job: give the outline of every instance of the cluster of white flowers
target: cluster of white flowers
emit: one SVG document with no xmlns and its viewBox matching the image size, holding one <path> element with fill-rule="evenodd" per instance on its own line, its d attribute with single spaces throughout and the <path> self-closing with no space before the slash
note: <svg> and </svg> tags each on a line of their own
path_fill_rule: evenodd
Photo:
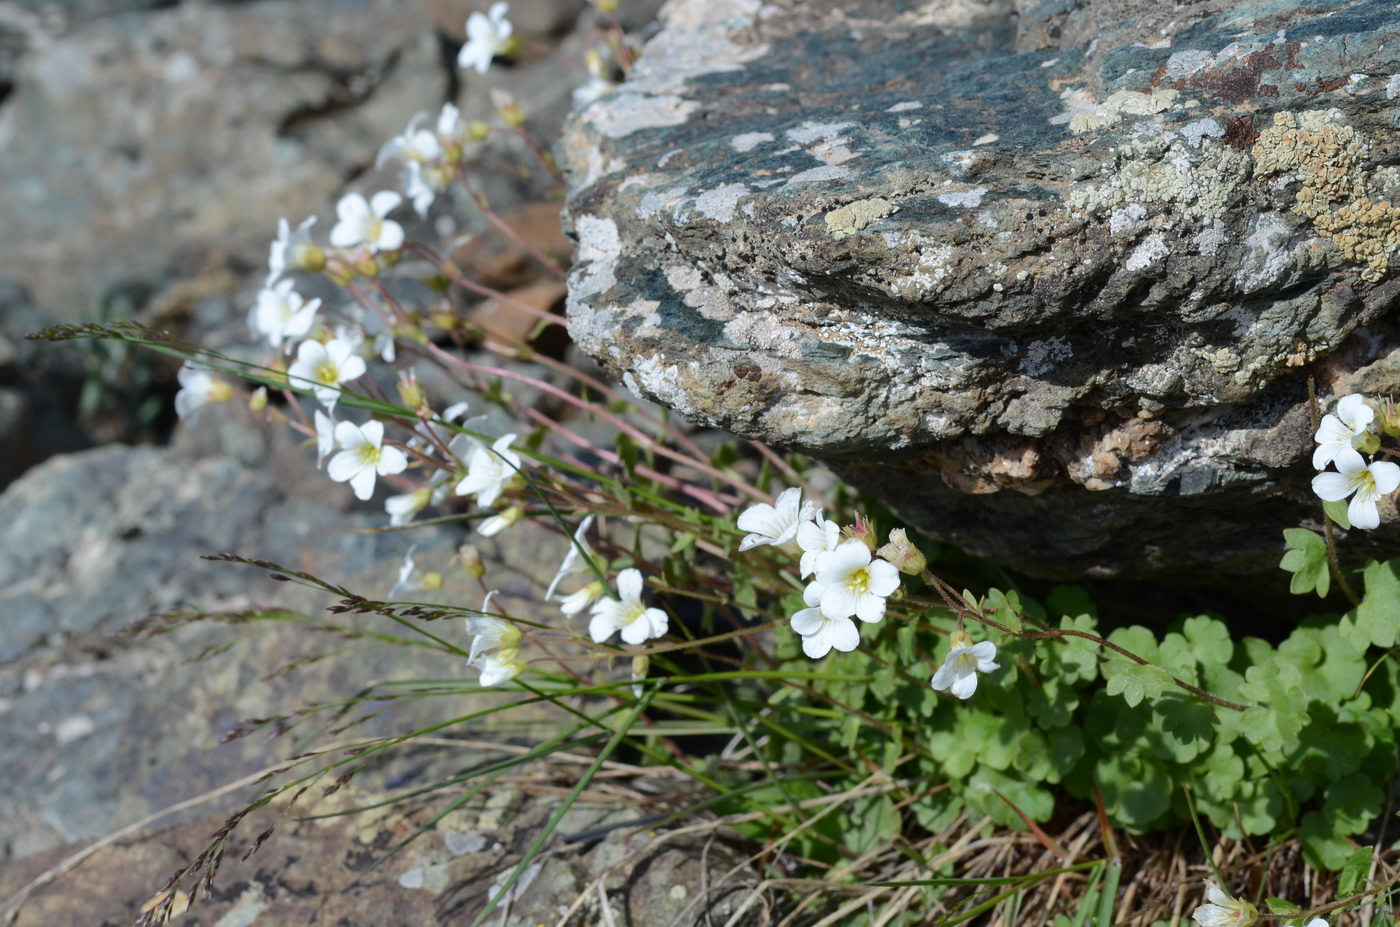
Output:
<svg viewBox="0 0 1400 927">
<path fill-rule="evenodd" d="M 518 627 L 511 623 L 490 615 L 484 615 L 466 619 L 466 631 L 472 638 L 469 652 L 468 663 L 480 671 L 479 683 L 484 686 L 498 685 L 524 672 L 525 666 L 518 653 L 522 635 Z M 495 594 L 494 590 L 486 595 L 481 608 L 482 613 L 489 612 L 491 600 Z"/>
<path fill-rule="evenodd" d="M 814 503 L 803 500 L 798 487 L 780 492 L 775 504 L 759 503 L 748 508 L 737 518 L 737 527 L 746 533 L 739 546 L 740 552 L 765 545 L 799 555 L 799 577 L 813 577 L 803 591 L 804 608 L 791 615 L 790 626 L 800 636 L 803 653 L 816 660 L 832 651 L 851 652 L 859 645 L 860 634 L 853 618 L 870 624 L 883 620 L 887 599 L 899 589 L 901 572 L 919 576 L 927 563 L 902 528 L 890 531 L 888 543 L 876 549 L 870 526 L 861 520 L 844 535 L 840 525 L 828 519 Z M 977 687 L 977 673 L 997 670 L 995 644 L 989 640 L 976 643 L 961 628 L 950 635 L 950 652 L 930 682 L 935 691 L 949 690 L 960 699 L 970 698 Z"/>
<path fill-rule="evenodd" d="M 414 116 L 404 132 L 384 145 L 378 154 L 376 167 L 393 158 L 402 164 L 401 183 L 419 216 L 424 216 L 436 197 L 446 191 L 461 169 L 462 162 L 471 145 L 485 139 L 490 131 L 484 123 L 464 121 L 457 107 L 449 102 L 443 106 L 429 129 L 429 113 L 420 113 Z"/>
<path fill-rule="evenodd" d="M 1336 470 L 1319 473 L 1312 481 L 1313 490 L 1324 501 L 1341 501 L 1350 497 L 1347 516 L 1353 527 L 1374 530 L 1380 523 L 1377 501 L 1400 487 L 1400 466 L 1386 461 L 1374 460 L 1368 463 L 1362 453 L 1373 453 L 1379 449 L 1380 441 L 1375 429 L 1375 411 L 1360 394 L 1349 394 L 1338 401 L 1335 414 L 1325 414 L 1314 437 L 1317 444 L 1313 457 L 1314 469 L 1323 470 L 1332 463 Z"/>
</svg>

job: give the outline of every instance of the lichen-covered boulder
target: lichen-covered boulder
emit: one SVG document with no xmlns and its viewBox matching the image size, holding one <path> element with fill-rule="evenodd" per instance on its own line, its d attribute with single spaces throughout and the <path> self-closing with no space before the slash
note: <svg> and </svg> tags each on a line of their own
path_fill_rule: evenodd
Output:
<svg viewBox="0 0 1400 927">
<path fill-rule="evenodd" d="M 1310 495 L 1308 378 L 1316 379 L 1322 400 L 1355 389 L 1382 396 L 1400 385 L 1396 308 L 1400 282 L 1400 11 L 1392 1 L 1214 0 L 1175 6 L 1152 0 L 931 0 L 672 0 L 628 83 L 575 116 L 561 145 L 572 187 L 567 213 L 580 247 L 568 307 L 572 336 L 630 387 L 696 420 L 815 455 L 922 527 L 1036 574 L 1203 577 L 1276 565 L 1282 528 L 1318 514 Z M 1353 551 L 1400 538 L 1385 528 L 1348 544 Z"/>
</svg>

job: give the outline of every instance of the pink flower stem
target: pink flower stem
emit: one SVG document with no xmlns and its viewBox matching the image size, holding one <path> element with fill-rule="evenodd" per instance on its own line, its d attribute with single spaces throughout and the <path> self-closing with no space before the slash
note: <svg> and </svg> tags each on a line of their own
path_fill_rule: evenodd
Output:
<svg viewBox="0 0 1400 927">
<path fill-rule="evenodd" d="M 566 276 L 565 270 L 561 268 L 537 246 L 525 240 L 521 235 L 490 208 L 484 197 L 475 190 L 469 179 L 464 166 L 459 164 L 457 168 L 457 179 L 474 203 L 491 225 L 530 254 L 556 276 L 562 279 Z M 530 142 L 527 134 L 526 141 Z"/>
<path fill-rule="evenodd" d="M 404 250 L 420 253 L 437 266 L 438 270 L 458 285 L 470 292 L 497 300 L 506 305 L 551 324 L 563 325 L 564 321 L 552 313 L 546 312 L 512 297 L 502 292 L 467 279 L 450 259 L 440 255 L 431 247 L 415 242 L 406 243 Z"/>
<path fill-rule="evenodd" d="M 576 407 L 580 408 L 607 421 L 649 449 L 680 464 L 705 474 L 740 491 L 743 495 L 763 499 L 763 494 L 736 478 L 715 469 L 707 464 L 681 454 L 662 445 L 629 423 L 596 404 L 591 404 L 551 384 L 507 369 L 473 364 L 463 359 L 455 357 L 429 342 L 427 350 L 455 366 L 492 376 L 496 376 L 526 383 Z"/>
</svg>

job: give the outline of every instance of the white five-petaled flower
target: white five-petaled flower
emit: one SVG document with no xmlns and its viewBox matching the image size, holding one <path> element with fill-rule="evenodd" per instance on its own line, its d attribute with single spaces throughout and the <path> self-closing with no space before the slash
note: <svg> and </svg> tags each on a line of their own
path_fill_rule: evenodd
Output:
<svg viewBox="0 0 1400 927">
<path fill-rule="evenodd" d="M 479 505 L 486 507 L 493 505 L 497 498 L 516 481 L 522 460 L 509 448 L 517 435 L 512 433 L 501 437 L 488 448 L 477 445 L 468 464 L 468 473 L 457 485 L 455 491 L 457 495 L 475 495 Z"/>
<path fill-rule="evenodd" d="M 819 607 L 825 587 L 815 581 L 804 589 L 804 601 L 809 607 L 798 611 L 790 619 L 791 628 L 800 635 L 802 648 L 805 654 L 812 659 L 821 659 L 832 649 L 848 653 L 859 645 L 859 632 L 853 621 L 848 617 L 833 619 L 826 616 Z"/>
<path fill-rule="evenodd" d="M 376 158 L 375 165 L 377 169 L 386 161 L 393 158 L 411 162 L 431 162 L 441 157 L 442 150 L 437 134 L 431 130 L 421 127 L 428 118 L 428 114 L 421 112 L 413 117 L 405 131 L 401 134 L 392 138 L 382 146 Z"/>
<path fill-rule="evenodd" d="M 335 428 L 335 438 L 342 450 L 330 459 L 327 471 L 330 478 L 337 482 L 349 482 L 356 498 L 367 501 L 372 495 L 377 476 L 392 475 L 402 472 L 407 467 L 407 459 L 404 453 L 396 447 L 383 445 L 384 426 L 382 422 L 370 421 L 361 426 L 343 420 Z"/>
<path fill-rule="evenodd" d="M 503 0 L 492 4 L 487 14 L 473 11 L 466 23 L 467 41 L 459 53 L 458 67 L 463 69 L 472 68 L 483 74 L 488 71 L 492 60 L 496 55 L 507 50 L 513 29 L 506 17 L 508 10 L 508 3 Z"/>
<path fill-rule="evenodd" d="M 620 573 L 617 580 L 619 599 L 603 598 L 592 606 L 589 633 L 593 641 L 600 643 L 609 639 L 615 631 L 621 630 L 621 639 L 628 644 L 640 644 L 647 640 L 660 637 L 668 631 L 668 616 L 659 608 L 645 606 L 641 599 L 643 579 L 639 570 L 629 567 Z"/>
<path fill-rule="evenodd" d="M 350 193 L 341 198 L 336 207 L 338 221 L 330 233 L 330 243 L 336 247 L 351 248 L 363 244 L 373 251 L 395 251 L 404 243 L 404 232 L 399 224 L 384 217 L 403 202 L 400 194 L 392 191 L 378 191 L 368 201 L 360 193 Z"/>
<path fill-rule="evenodd" d="M 311 330 L 320 301 L 317 297 L 307 301 L 294 290 L 294 280 L 284 280 L 260 290 L 252 319 L 252 327 L 257 333 L 266 338 L 271 346 L 276 348 L 291 340 L 305 335 Z"/>
<path fill-rule="evenodd" d="M 399 527 L 408 523 L 423 509 L 431 502 L 434 489 L 430 486 L 424 486 L 408 493 L 391 496 L 385 499 L 385 509 L 390 518 L 390 526 Z"/>
<path fill-rule="evenodd" d="M 737 518 L 737 527 L 749 534 L 740 542 L 739 550 L 744 551 L 760 545 L 772 545 L 792 549 L 796 544 L 796 535 L 801 523 L 810 520 L 816 515 L 817 509 L 813 503 L 802 501 L 800 488 L 792 487 L 778 495 L 775 506 L 760 502 L 748 508 Z"/>
<path fill-rule="evenodd" d="M 469 661 L 474 662 L 484 653 L 518 650 L 522 635 L 520 629 L 513 623 L 488 615 L 466 618 L 466 630 L 473 638 L 470 646 Z M 488 611 L 491 597 L 495 594 L 494 590 L 487 594 L 482 606 L 482 612 Z"/>
<path fill-rule="evenodd" d="M 606 592 L 606 587 L 599 581 L 595 580 L 573 594 L 559 597 L 560 609 L 564 615 L 571 618 L 591 605 L 596 601 Z"/>
<path fill-rule="evenodd" d="M 1374 421 L 1375 413 L 1359 394 L 1349 394 L 1338 401 L 1335 414 L 1329 413 L 1323 417 L 1314 438 L 1318 445 L 1313 454 L 1314 469 L 1322 470 L 1345 449 L 1358 449 L 1359 445 L 1366 441 Z"/>
<path fill-rule="evenodd" d="M 978 683 L 977 672 L 987 673 L 998 669 L 1000 665 L 995 662 L 996 646 L 990 641 L 973 642 L 965 631 L 955 631 L 950 637 L 951 648 L 942 665 L 935 673 L 931 681 L 931 687 L 936 691 L 950 690 L 957 698 L 965 700 L 973 695 Z"/>
<path fill-rule="evenodd" d="M 495 686 L 514 678 L 526 670 L 525 663 L 518 657 L 518 650 L 503 650 L 498 652 L 483 654 L 468 663 L 480 670 L 479 684 L 483 686 Z"/>
<path fill-rule="evenodd" d="M 319 470 L 325 459 L 334 449 L 335 444 L 334 431 L 336 423 L 332 417 L 318 409 L 313 412 L 317 447 L 317 466 Z"/>
<path fill-rule="evenodd" d="M 594 520 L 594 516 L 590 514 L 583 519 L 573 535 L 568 551 L 551 581 L 545 594 L 546 599 L 552 598 L 560 582 L 573 574 L 590 571 L 589 561 L 593 560 L 595 556 L 585 537 Z"/>
<path fill-rule="evenodd" d="M 355 345 L 350 341 L 337 337 L 324 344 L 314 340 L 303 341 L 299 346 L 296 359 L 289 367 L 287 373 L 293 387 L 311 387 L 316 397 L 328 410 L 333 409 L 340 394 L 340 385 L 364 375 L 366 368 L 364 360 L 355 353 Z"/>
<path fill-rule="evenodd" d="M 411 161 L 406 163 L 404 170 L 401 175 L 401 181 L 416 213 L 421 217 L 425 217 L 429 208 L 438 195 L 447 189 L 453 178 L 451 166 L 438 162 L 423 162 Z"/>
<path fill-rule="evenodd" d="M 207 404 L 229 401 L 233 396 L 233 390 L 230 384 L 213 376 L 209 370 L 198 364 L 186 361 L 176 373 L 180 388 L 175 397 L 174 402 L 177 415 L 182 419 L 191 417 L 198 409 Z"/>
<path fill-rule="evenodd" d="M 1257 921 L 1257 909 L 1251 904 L 1241 899 L 1234 898 L 1226 893 L 1213 881 L 1207 880 L 1205 884 L 1208 903 L 1197 907 L 1190 916 L 1201 927 L 1247 927 Z"/>
<path fill-rule="evenodd" d="M 1375 529 L 1380 522 L 1377 504 L 1379 499 L 1400 487 L 1400 466 L 1389 462 L 1375 461 L 1368 465 L 1360 453 L 1350 447 L 1338 448 L 1334 461 L 1338 471 L 1329 471 L 1316 475 L 1311 483 L 1314 491 L 1323 501 L 1338 501 L 1352 496 L 1348 508 L 1348 519 L 1355 528 Z"/>
<path fill-rule="evenodd" d="M 271 242 L 269 254 L 269 272 L 264 286 L 271 286 L 289 270 L 319 270 L 324 264 L 324 255 L 319 248 L 312 244 L 309 230 L 316 223 L 316 216 L 305 218 L 293 231 L 285 218 L 278 219 L 278 237 Z"/>
<path fill-rule="evenodd" d="M 800 576 L 804 578 L 813 573 L 818 555 L 823 552 L 835 550 L 840 542 L 840 527 L 837 523 L 825 519 L 819 510 L 812 520 L 805 520 L 800 523 L 795 536 L 798 545 L 803 552 L 800 559 Z"/>
<path fill-rule="evenodd" d="M 871 549 L 860 539 L 851 539 L 841 543 L 834 550 L 818 553 L 815 563 L 815 579 L 822 587 L 820 606 L 822 613 L 831 620 L 855 616 L 866 622 L 879 622 L 883 617 L 886 604 L 885 599 L 899 588 L 899 571 L 886 561 L 872 558 Z"/>
</svg>

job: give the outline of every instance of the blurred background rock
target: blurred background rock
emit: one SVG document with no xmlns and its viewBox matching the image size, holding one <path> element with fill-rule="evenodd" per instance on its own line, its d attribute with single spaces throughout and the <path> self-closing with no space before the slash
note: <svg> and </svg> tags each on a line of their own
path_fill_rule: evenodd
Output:
<svg viewBox="0 0 1400 927">
<path fill-rule="evenodd" d="M 424 569 L 447 570 L 462 530 L 438 529 L 409 536 L 364 532 L 385 522 L 377 506 L 359 506 L 315 471 L 314 457 L 289 434 L 273 434 L 232 405 L 177 425 L 171 406 L 178 361 L 113 342 L 36 343 L 24 336 L 53 324 L 131 319 L 226 350 L 253 349 L 245 318 L 266 273 L 267 250 L 278 220 L 318 215 L 323 235 L 339 195 L 396 186 L 393 168 L 374 169 L 378 148 L 419 113 L 455 101 L 467 119 L 493 120 L 490 89 L 504 86 L 522 103 L 533 136 L 552 144 L 579 84 L 595 20 L 583 0 L 514 0 L 510 15 L 526 51 L 483 76 L 454 66 L 466 17 L 486 0 L 5 0 L 0 6 L 0 375 L 0 780 L 0 901 L 84 843 L 277 761 L 292 745 L 259 737 L 218 746 L 236 719 L 339 695 L 376 677 L 463 677 L 465 669 L 436 654 L 350 653 L 290 679 L 265 679 L 275 666 L 308 650 L 305 633 L 289 628 L 251 635 L 226 627 L 189 628 L 143 643 L 113 633 L 152 612 L 173 608 L 242 609 L 276 602 L 317 614 L 332 597 L 265 581 L 248 568 L 202 562 L 198 555 L 227 550 L 274 559 L 383 595 L 411 542 Z M 81 892 L 62 879 L 30 901 L 19 924 L 128 921 L 241 796 L 235 794 L 159 823 L 208 818 L 183 836 L 140 835 L 102 852 Z M 215 897 L 209 916 L 237 907 L 275 912 L 278 922 L 314 922 L 325 894 L 353 875 L 379 832 L 352 829 L 279 900 L 275 880 Z M 473 238 L 485 221 L 465 204 L 442 198 L 427 218 L 434 237 L 461 242 L 464 264 L 545 306 L 562 300 L 562 288 L 546 292 L 502 242 Z M 556 252 L 568 248 L 558 229 L 557 204 L 520 175 L 510 144 L 485 155 L 474 175 L 495 210 Z M 559 553 L 540 536 L 510 532 L 482 545 L 505 595 L 538 600 Z M 371 771 L 361 788 L 407 784 L 481 760 L 477 752 Z M 514 860 L 510 836 L 495 837 L 444 885 L 494 876 Z M 403 899 L 396 893 L 335 913 L 378 925 Z M 461 910 L 465 901 L 431 879 L 414 911 Z M 572 901 L 570 870 L 518 916 Z M 620 12 L 631 30 L 651 22 L 660 0 L 633 0 Z M 242 645 L 203 664 L 190 661 L 201 650 L 246 637 Z M 441 716 L 442 707 L 424 703 L 391 723 Z M 665 871 L 657 869 L 658 893 L 671 890 Z M 382 881 L 400 894 L 396 870 Z M 523 819 L 548 814 L 538 804 Z"/>
</svg>

